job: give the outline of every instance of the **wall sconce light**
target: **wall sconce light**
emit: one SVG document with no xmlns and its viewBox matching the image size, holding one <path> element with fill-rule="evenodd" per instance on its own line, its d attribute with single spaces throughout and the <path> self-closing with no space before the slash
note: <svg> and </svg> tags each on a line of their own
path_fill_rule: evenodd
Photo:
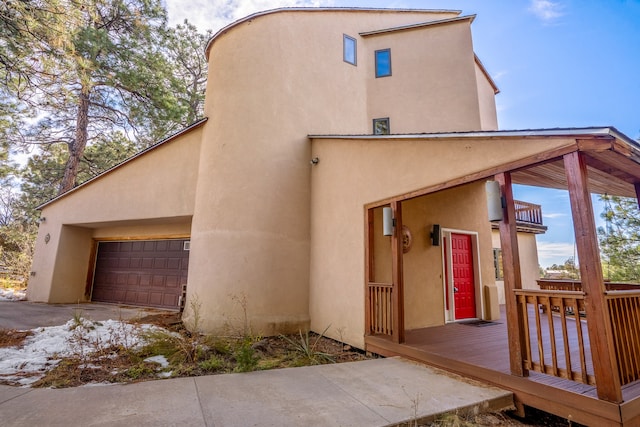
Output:
<svg viewBox="0 0 640 427">
<path fill-rule="evenodd" d="M 440 244 L 441 237 L 440 226 L 439 224 L 433 224 L 432 230 L 430 234 L 431 242 L 432 246 L 439 246 Z"/>
<path fill-rule="evenodd" d="M 500 184 L 496 181 L 487 181 L 485 185 L 487 201 L 488 217 L 489 221 L 502 221 L 504 217 L 504 208 L 506 204 L 504 199 L 501 195 L 500 190 Z"/>
<path fill-rule="evenodd" d="M 310 164 L 313 165 L 317 165 L 319 162 L 319 158 L 317 157 L 315 157 L 311 159 Z"/>
<path fill-rule="evenodd" d="M 383 236 L 393 236 L 393 230 L 395 226 L 395 220 L 393 217 L 393 212 L 391 207 L 383 207 Z"/>
</svg>

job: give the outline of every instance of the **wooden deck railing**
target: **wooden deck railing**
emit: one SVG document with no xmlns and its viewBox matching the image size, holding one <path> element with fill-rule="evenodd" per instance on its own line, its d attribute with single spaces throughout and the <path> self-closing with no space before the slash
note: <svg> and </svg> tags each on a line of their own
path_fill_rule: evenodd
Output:
<svg viewBox="0 0 640 427">
<path fill-rule="evenodd" d="M 528 223 L 530 224 L 543 225 L 541 206 L 536 204 L 521 201 L 517 200 L 514 200 L 516 222 L 521 222 Z"/>
<path fill-rule="evenodd" d="M 585 322 L 581 315 L 584 311 L 584 296 L 583 292 L 567 291 L 544 291 L 519 289 L 515 291 L 518 307 L 523 317 L 524 348 L 523 353 L 523 366 L 527 369 L 595 386 L 595 379 L 593 372 L 589 347 L 589 340 Z M 553 313 L 552 307 L 558 307 L 557 315 Z"/>
<path fill-rule="evenodd" d="M 368 299 L 370 318 L 370 324 L 367 325 L 370 334 L 382 334 L 391 336 L 393 333 L 393 310 L 392 297 L 393 285 L 385 283 L 368 283 Z"/>
<path fill-rule="evenodd" d="M 610 291 L 606 292 L 606 298 L 610 314 L 610 317 L 614 340 L 615 351 L 618 363 L 620 382 L 624 385 L 640 379 L 640 291 Z"/>
<path fill-rule="evenodd" d="M 561 279 L 538 279 L 537 282 L 541 290 L 555 290 L 578 291 L 582 291 L 582 285 L 579 280 Z M 632 290 L 640 291 L 640 284 L 635 283 L 613 282 L 605 281 L 605 287 L 607 291 Z"/>
</svg>

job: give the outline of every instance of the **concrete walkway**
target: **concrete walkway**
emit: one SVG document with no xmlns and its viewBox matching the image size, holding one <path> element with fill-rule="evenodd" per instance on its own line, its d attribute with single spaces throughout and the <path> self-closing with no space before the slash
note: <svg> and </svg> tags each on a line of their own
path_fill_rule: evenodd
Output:
<svg viewBox="0 0 640 427">
<path fill-rule="evenodd" d="M 387 358 L 348 363 L 233 374 L 159 380 L 125 385 L 106 385 L 61 389 L 43 389 L 21 388 L 0 385 L 0 426 L 214 426 L 218 427 L 231 426 L 388 426 L 414 420 L 429 420 L 440 414 L 460 410 L 500 410 L 514 405 L 511 393 L 399 358 Z M 165 312 L 161 310 L 103 304 L 45 304 L 15 302 L 0 302 L 0 328 L 20 330 L 64 324 L 80 309 L 82 316 L 95 320 L 138 318 Z"/>
<path fill-rule="evenodd" d="M 436 415 L 462 409 L 483 411 L 504 409 L 512 406 L 512 396 L 510 392 L 472 382 L 444 372 L 398 358 L 389 358 L 347 363 L 246 373 L 160 380 L 124 385 L 112 385 L 57 389 L 35 389 L 0 386 L 0 423 L 4 426 L 240 426 L 387 426 L 414 420 L 433 419 Z"/>
</svg>

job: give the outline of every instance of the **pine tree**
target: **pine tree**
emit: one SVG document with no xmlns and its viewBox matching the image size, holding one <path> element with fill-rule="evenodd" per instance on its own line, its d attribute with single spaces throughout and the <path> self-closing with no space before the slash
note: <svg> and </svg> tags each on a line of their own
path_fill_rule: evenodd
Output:
<svg viewBox="0 0 640 427">
<path fill-rule="evenodd" d="M 605 203 L 605 209 L 601 216 L 606 221 L 606 227 L 599 227 L 598 232 L 604 272 L 612 281 L 640 281 L 640 212 L 636 199 L 604 195 L 599 198 Z"/>
</svg>

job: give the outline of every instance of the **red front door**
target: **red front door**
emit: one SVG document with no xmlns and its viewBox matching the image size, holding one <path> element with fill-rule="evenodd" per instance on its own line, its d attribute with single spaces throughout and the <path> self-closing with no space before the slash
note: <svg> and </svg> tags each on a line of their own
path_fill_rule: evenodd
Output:
<svg viewBox="0 0 640 427">
<path fill-rule="evenodd" d="M 455 318 L 456 320 L 472 318 L 476 318 L 476 306 L 473 259 L 472 248 L 470 235 L 451 233 L 451 240 L 452 267 L 453 273 L 454 298 Z"/>
</svg>

